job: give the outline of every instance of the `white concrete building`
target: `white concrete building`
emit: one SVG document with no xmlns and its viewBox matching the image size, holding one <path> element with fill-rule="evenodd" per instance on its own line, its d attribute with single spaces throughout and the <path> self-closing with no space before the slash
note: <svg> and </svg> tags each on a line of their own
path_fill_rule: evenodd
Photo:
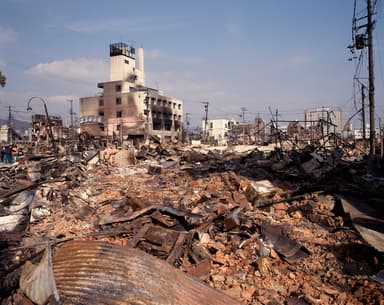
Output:
<svg viewBox="0 0 384 305">
<path fill-rule="evenodd" d="M 8 126 L 7 125 L 4 125 L 0 126 L 0 143 L 9 143 L 10 141 L 10 130 Z"/>
<path fill-rule="evenodd" d="M 353 129 L 353 137 L 355 140 L 359 140 L 363 139 L 363 130 L 362 128 L 360 129 Z M 371 125 L 367 124 L 365 130 L 365 139 L 370 139 L 370 126 Z M 381 129 L 377 128 L 375 130 L 375 137 L 376 139 L 380 137 L 380 130 Z"/>
<path fill-rule="evenodd" d="M 202 121 L 202 129 L 204 134 L 204 130 L 206 131 L 206 135 L 207 139 L 212 139 L 219 145 L 226 145 L 227 143 L 228 138 L 227 137 L 229 132 L 235 124 L 237 124 L 235 120 L 231 119 L 210 119 L 212 120 L 207 120 L 207 124 L 205 124 L 205 120 Z"/>
<path fill-rule="evenodd" d="M 341 107 L 336 110 L 331 110 L 330 108 L 322 107 L 312 111 L 304 110 L 304 119 L 305 121 L 304 126 L 306 129 L 312 127 L 319 125 L 323 125 L 324 128 L 323 131 L 325 135 L 334 131 L 340 133 L 343 129 L 343 124 L 342 111 Z"/>
<path fill-rule="evenodd" d="M 136 57 L 136 49 L 122 42 L 110 44 L 110 81 L 99 83 L 97 87 L 103 90 L 99 96 L 84 97 L 80 99 L 80 124 L 81 132 L 86 132 L 93 136 L 105 136 L 123 140 L 129 137 L 145 137 L 145 135 L 157 135 L 163 138 L 181 139 L 183 120 L 183 101 L 165 95 L 160 91 L 145 86 L 144 57 L 144 50 L 140 47 Z"/>
</svg>

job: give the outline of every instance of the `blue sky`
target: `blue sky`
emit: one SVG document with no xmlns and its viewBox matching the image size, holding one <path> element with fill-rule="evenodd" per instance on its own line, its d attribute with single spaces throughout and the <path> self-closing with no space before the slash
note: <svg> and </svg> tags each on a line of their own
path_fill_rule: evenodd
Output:
<svg viewBox="0 0 384 305">
<path fill-rule="evenodd" d="M 27 100 L 33 96 L 42 96 L 47 103 L 50 114 L 61 115 L 65 120 L 69 120 L 69 99 L 74 100 L 75 112 L 79 115 L 78 104 L 79 97 L 98 94 L 97 82 L 109 81 L 109 43 L 123 41 L 138 47 L 143 46 L 145 53 L 145 66 L 147 85 L 162 90 L 168 95 L 183 99 L 185 112 L 190 114 L 193 125 L 197 125 L 204 115 L 203 101 L 210 101 L 209 118 L 233 118 L 238 120 L 242 107 L 247 107 L 246 120 L 251 122 L 258 114 L 270 121 L 269 107 L 273 110 L 278 108 L 282 119 L 303 119 L 303 108 L 312 110 L 318 107 L 343 107 L 345 119 L 355 111 L 353 96 L 354 61 L 347 61 L 351 54 L 346 46 L 351 43 L 351 24 L 354 0 L 249 0 L 229 1 L 225 0 L 167 1 L 93 1 L 2 0 L 0 14 L 0 69 L 7 77 L 7 86 L 0 89 L 0 118 L 7 118 L 7 105 L 13 106 L 15 119 L 29 119 L 30 114 L 25 112 Z M 376 102 L 377 117 L 384 117 L 383 95 L 384 81 L 384 48 L 382 0 L 377 0 L 378 11 L 374 42 L 375 46 Z M 35 113 L 42 112 L 42 107 L 35 100 L 32 105 Z M 363 10 L 366 0 L 357 0 L 358 10 Z M 366 75 L 366 62 L 360 75 Z"/>
</svg>

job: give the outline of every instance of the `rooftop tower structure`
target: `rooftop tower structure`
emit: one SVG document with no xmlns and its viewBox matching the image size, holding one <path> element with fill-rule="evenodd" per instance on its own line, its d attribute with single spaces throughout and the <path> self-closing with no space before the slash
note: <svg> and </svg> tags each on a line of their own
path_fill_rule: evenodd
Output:
<svg viewBox="0 0 384 305">
<path fill-rule="evenodd" d="M 135 48 L 121 42 L 110 44 L 110 81 L 125 81 L 129 82 L 138 86 L 145 86 L 144 60 L 144 53 L 143 48 L 138 48 L 137 60 L 136 64 L 136 52 Z"/>
</svg>

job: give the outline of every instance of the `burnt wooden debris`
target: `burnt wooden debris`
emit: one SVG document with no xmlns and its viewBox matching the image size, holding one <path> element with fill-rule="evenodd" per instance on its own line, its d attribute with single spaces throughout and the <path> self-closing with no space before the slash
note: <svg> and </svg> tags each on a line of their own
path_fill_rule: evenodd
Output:
<svg viewBox="0 0 384 305">
<path fill-rule="evenodd" d="M 0 304 L 222 304 L 384 304 L 383 268 L 384 216 L 382 212 L 384 181 L 382 172 L 369 172 L 367 161 L 359 152 L 347 147 L 336 148 L 308 147 L 292 150 L 277 149 L 266 152 L 253 148 L 240 151 L 233 147 L 220 150 L 206 146 L 192 147 L 168 146 L 157 141 L 151 141 L 135 150 L 99 149 L 73 154 L 28 156 L 19 162 L 0 169 Z"/>
</svg>

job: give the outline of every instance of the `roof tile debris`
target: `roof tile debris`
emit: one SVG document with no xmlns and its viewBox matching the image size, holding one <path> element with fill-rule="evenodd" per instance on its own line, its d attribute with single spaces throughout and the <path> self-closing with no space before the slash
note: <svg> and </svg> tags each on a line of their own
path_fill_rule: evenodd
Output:
<svg viewBox="0 0 384 305">
<path fill-rule="evenodd" d="M 301 150 L 262 152 L 255 148 L 240 152 L 230 147 L 225 150 L 214 150 L 203 147 L 168 146 L 153 141 L 139 148 L 96 150 L 62 156 L 34 155 L 10 166 L 0 168 L 0 275 L 2 279 L 0 286 L 1 304 L 56 304 L 170 304 L 384 304 L 383 271 L 384 216 L 380 205 L 383 201 L 383 177 L 368 175 L 366 161 L 358 158 L 347 147 L 334 150 L 306 147 Z M 39 281 L 43 281 L 47 289 L 39 290 Z"/>
</svg>

